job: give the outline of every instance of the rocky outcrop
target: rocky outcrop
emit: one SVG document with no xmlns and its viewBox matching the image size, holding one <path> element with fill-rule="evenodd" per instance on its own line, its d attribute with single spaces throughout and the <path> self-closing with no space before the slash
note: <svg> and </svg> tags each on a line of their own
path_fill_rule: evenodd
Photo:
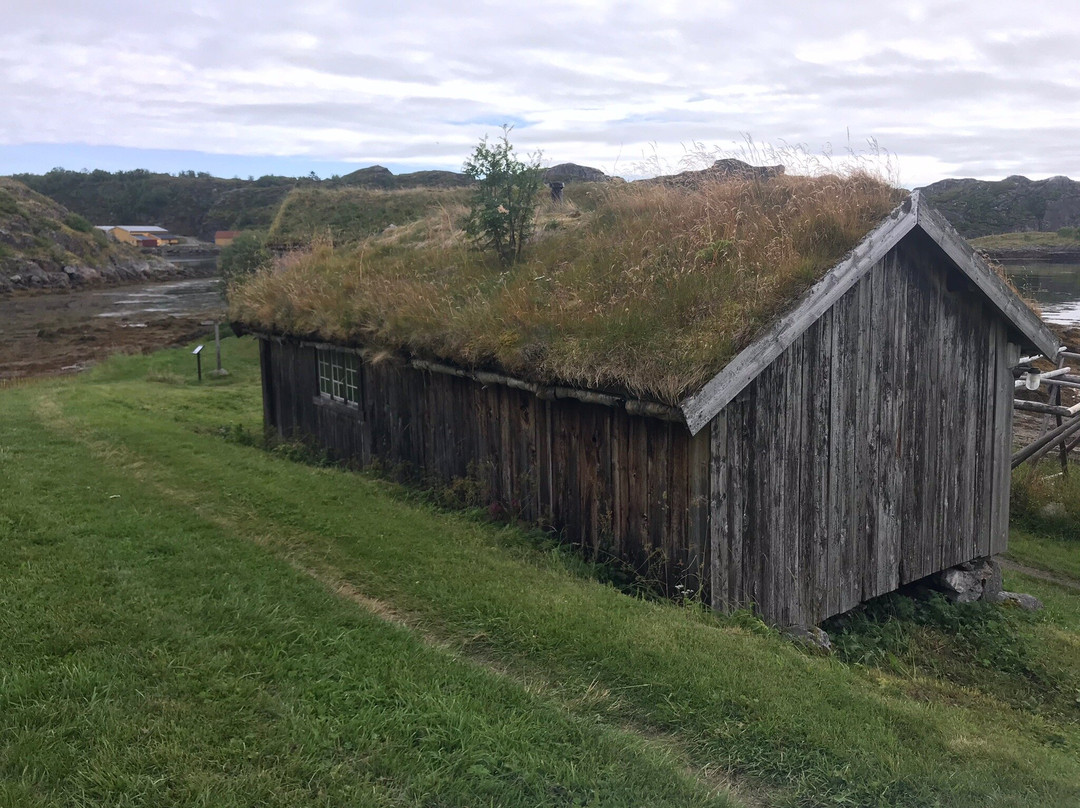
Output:
<svg viewBox="0 0 1080 808">
<path fill-rule="evenodd" d="M 1054 232 L 1062 228 L 1080 226 L 1080 183 L 1063 176 L 1034 181 L 1022 176 L 1011 176 L 1001 181 L 986 181 L 967 178 L 942 180 L 921 189 L 926 199 L 946 216 L 954 227 L 967 239 L 999 233 L 1030 231 Z"/>
<path fill-rule="evenodd" d="M 544 182 L 549 183 L 561 182 L 565 184 L 581 182 L 607 182 L 613 179 L 598 169 L 571 163 L 563 163 L 546 169 L 543 176 Z"/>
<path fill-rule="evenodd" d="M 646 183 L 659 184 L 676 187 L 697 187 L 705 183 L 730 180 L 765 181 L 785 173 L 784 165 L 766 166 L 755 166 L 733 158 L 718 159 L 707 169 L 686 171 L 673 175 L 666 175 L 639 181 Z"/>
<path fill-rule="evenodd" d="M 148 256 L 144 259 L 120 260 L 101 267 L 74 265 L 51 267 L 32 260 L 23 259 L 11 264 L 0 275 L 0 294 L 8 294 L 18 291 L 53 291 L 92 286 L 161 281 L 209 276 L 216 273 L 216 268 L 208 268 L 195 265 L 174 264 L 154 256 Z"/>
<path fill-rule="evenodd" d="M 9 178 L 0 178 L 0 295 L 19 290 L 53 290 L 92 285 L 173 279 L 211 274 L 216 268 L 171 263 L 156 255 L 143 254 L 133 246 L 113 243 L 81 217 L 75 215 L 54 201 Z"/>
</svg>

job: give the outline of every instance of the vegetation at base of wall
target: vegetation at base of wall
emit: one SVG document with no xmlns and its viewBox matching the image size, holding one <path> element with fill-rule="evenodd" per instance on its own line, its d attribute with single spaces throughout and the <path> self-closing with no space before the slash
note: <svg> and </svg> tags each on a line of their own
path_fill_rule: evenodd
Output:
<svg viewBox="0 0 1080 808">
<path fill-rule="evenodd" d="M 1011 512 L 1014 524 L 1034 533 L 1050 534 L 1075 540 L 1080 553 L 1080 468 L 1070 464 L 1070 474 L 1059 475 L 1060 467 L 1055 460 L 1050 462 L 1044 461 L 1036 465 L 1024 464 L 1013 471 L 1011 493 Z"/>
<path fill-rule="evenodd" d="M 1080 670 L 1080 598 L 1073 592 L 1017 576 L 1006 585 L 1042 597 L 1048 610 L 1034 618 L 1004 610 L 971 613 L 941 603 L 848 627 L 843 658 L 810 655 L 745 614 L 717 618 L 701 608 L 629 597 L 590 578 L 590 570 L 534 533 L 433 507 L 413 493 L 369 475 L 298 463 L 253 445 L 262 428 L 255 341 L 226 339 L 223 346 L 230 376 L 195 382 L 189 348 L 113 359 L 82 378 L 43 381 L 0 391 L 0 671 L 0 804 L 416 805 L 722 805 L 727 781 L 769 805 L 901 808 L 1077 804 L 1080 799 L 1080 726 L 1064 678 L 1050 695 L 1031 670 Z M 1031 700 L 1006 694 L 1009 682 L 1035 692 Z M 1005 630 L 1019 632 L 1017 654 Z"/>
<path fill-rule="evenodd" d="M 1064 654 L 1047 653 L 1048 625 L 1044 617 L 1014 607 L 983 603 L 951 604 L 941 594 L 911 593 L 885 595 L 825 624 L 839 658 L 849 663 L 885 669 L 911 680 L 929 679 L 983 694 L 1015 709 L 1070 722 L 1080 719 L 1080 653 L 1068 649 Z"/>
<path fill-rule="evenodd" d="M 877 225 L 902 200 L 902 192 L 864 173 L 847 176 L 779 177 L 766 182 L 735 180 L 685 188 L 641 184 L 568 187 L 564 205 L 546 201 L 539 210 L 538 231 L 525 259 L 507 269 L 495 258 L 471 250 L 454 209 L 441 209 L 408 226 L 380 233 L 344 250 L 323 242 L 307 252 L 289 254 L 233 291 L 231 316 L 257 327 L 445 359 L 469 366 L 494 367 L 538 381 L 620 390 L 672 404 L 707 380 Z"/>
<path fill-rule="evenodd" d="M 1080 580 L 1080 466 L 1071 462 L 1068 475 L 1059 475 L 1059 465 L 1054 461 L 1044 461 L 1036 466 L 1026 464 L 1013 471 L 1011 501 L 1012 529 L 1009 556 L 1019 562 L 1058 575 Z"/>
</svg>

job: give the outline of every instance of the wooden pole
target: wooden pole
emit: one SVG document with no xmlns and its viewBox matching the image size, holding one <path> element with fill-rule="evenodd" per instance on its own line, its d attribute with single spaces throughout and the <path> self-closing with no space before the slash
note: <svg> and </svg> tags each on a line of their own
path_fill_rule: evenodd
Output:
<svg viewBox="0 0 1080 808">
<path fill-rule="evenodd" d="M 1022 463 L 1030 459 L 1034 461 L 1039 459 L 1055 445 L 1080 430 L 1080 418 L 1074 418 L 1021 450 L 1013 454 L 1010 467 L 1015 468 Z"/>
</svg>

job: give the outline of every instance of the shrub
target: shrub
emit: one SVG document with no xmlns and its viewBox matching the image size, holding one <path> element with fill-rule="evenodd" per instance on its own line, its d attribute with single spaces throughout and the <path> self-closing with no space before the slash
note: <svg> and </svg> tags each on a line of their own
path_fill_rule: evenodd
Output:
<svg viewBox="0 0 1080 808">
<path fill-rule="evenodd" d="M 508 138 L 510 127 L 504 126 L 502 136 L 490 145 L 486 136 L 481 139 L 472 156 L 464 163 L 463 172 L 480 183 L 473 196 L 465 231 L 480 247 L 493 249 L 504 266 L 514 263 L 520 256 L 525 242 L 533 232 L 538 192 L 542 184 L 539 155 L 534 155 L 527 163 L 517 159 Z"/>
<path fill-rule="evenodd" d="M 256 232 L 244 232 L 237 236 L 231 244 L 223 249 L 218 260 L 219 268 L 227 289 L 243 278 L 253 274 L 261 267 L 269 264 L 272 256 L 266 246 L 264 234 Z"/>
<path fill-rule="evenodd" d="M 64 224 L 70 228 L 79 232 L 90 233 L 94 228 L 87 219 L 76 213 L 69 213 L 64 219 Z"/>
</svg>

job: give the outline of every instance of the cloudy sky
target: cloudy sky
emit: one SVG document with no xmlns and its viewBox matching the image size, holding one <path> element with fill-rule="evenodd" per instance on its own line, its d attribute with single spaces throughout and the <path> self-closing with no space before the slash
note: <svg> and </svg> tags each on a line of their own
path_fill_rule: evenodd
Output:
<svg viewBox="0 0 1080 808">
<path fill-rule="evenodd" d="M 823 2 L 544 2 L 521 3 L 312 0 L 304 3 L 191 0 L 150 3 L 119 0 L 5 0 L 0 36 L 0 174 L 66 168 L 201 170 L 224 176 L 270 173 L 331 175 L 379 162 L 397 172 L 427 168 L 458 169 L 480 136 L 510 122 L 519 150 L 542 149 L 545 163 L 580 162 L 623 176 L 642 174 L 650 163 L 676 168 L 687 152 L 746 152 L 771 160 L 769 148 L 801 148 L 816 161 L 879 150 L 902 185 L 917 186 L 948 176 L 1080 175 L 1080 17 L 1074 4 L 1063 2 Z"/>
</svg>

